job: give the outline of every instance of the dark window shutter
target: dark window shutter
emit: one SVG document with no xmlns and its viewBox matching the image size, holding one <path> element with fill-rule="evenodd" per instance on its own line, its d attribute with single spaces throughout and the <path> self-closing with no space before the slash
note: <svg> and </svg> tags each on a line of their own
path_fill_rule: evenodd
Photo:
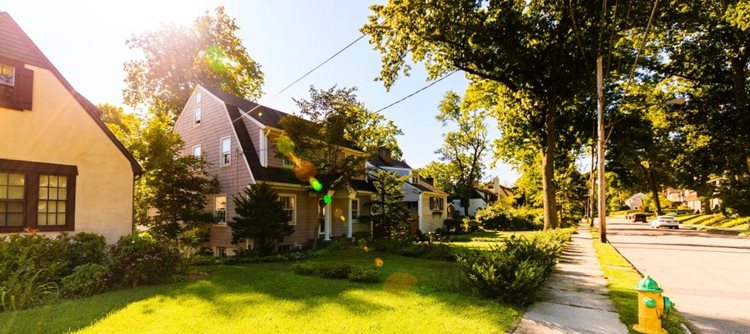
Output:
<svg viewBox="0 0 750 334">
<path fill-rule="evenodd" d="M 18 109 L 23 110 L 32 110 L 33 80 L 33 71 L 22 67 L 16 67 L 15 89 L 15 93 L 16 105 Z"/>
</svg>

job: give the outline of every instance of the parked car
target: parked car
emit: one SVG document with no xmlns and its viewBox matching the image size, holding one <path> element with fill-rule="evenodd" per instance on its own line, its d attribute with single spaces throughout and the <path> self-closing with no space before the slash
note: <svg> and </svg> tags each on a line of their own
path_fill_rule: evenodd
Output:
<svg viewBox="0 0 750 334">
<path fill-rule="evenodd" d="M 637 213 L 630 216 L 633 223 L 640 222 L 647 223 L 647 214 Z"/>
<path fill-rule="evenodd" d="M 679 228 L 679 224 L 677 220 L 673 217 L 671 216 L 658 216 L 658 217 L 650 222 L 651 229 L 652 228 L 666 227 L 670 228 L 677 229 Z"/>
</svg>

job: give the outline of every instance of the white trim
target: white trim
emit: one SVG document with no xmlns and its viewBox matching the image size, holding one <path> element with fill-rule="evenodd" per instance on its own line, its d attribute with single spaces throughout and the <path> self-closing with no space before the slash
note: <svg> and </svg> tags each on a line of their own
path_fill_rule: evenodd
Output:
<svg viewBox="0 0 750 334">
<path fill-rule="evenodd" d="M 418 197 L 418 229 L 423 232 L 424 232 L 423 227 L 422 229 L 423 221 L 423 210 L 422 206 L 423 200 L 423 195 L 421 192 Z"/>
<path fill-rule="evenodd" d="M 352 226 L 353 222 L 352 215 L 352 206 L 351 204 L 354 199 L 349 199 L 347 206 L 348 206 L 348 210 L 347 229 L 347 238 L 351 238 L 352 236 Z"/>
<path fill-rule="evenodd" d="M 202 106 L 200 105 L 196 105 L 193 109 L 193 127 L 201 126 L 202 122 Z M 200 113 L 200 117 L 196 117 L 199 115 Z"/>
<path fill-rule="evenodd" d="M 266 127 L 266 125 L 265 125 L 256 119 L 252 117 L 249 113 L 249 112 L 243 110 L 238 107 L 238 110 L 241 116 L 241 117 L 245 117 L 245 118 L 250 120 L 253 122 L 262 129 Z"/>
<path fill-rule="evenodd" d="M 326 205 L 325 210 L 326 213 L 325 218 L 325 223 L 324 240 L 328 241 L 330 240 L 332 223 L 332 203 L 330 203 Z"/>
<path fill-rule="evenodd" d="M 260 162 L 263 167 L 268 167 L 268 139 L 265 134 L 263 129 L 262 128 L 258 130 L 259 134 L 259 149 L 260 147 L 259 158 Z"/>
<path fill-rule="evenodd" d="M 188 101 L 183 107 L 174 124 L 178 124 L 178 123 L 182 117 L 184 115 L 187 108 L 190 103 L 190 101 L 193 101 L 195 92 L 199 90 L 201 87 L 200 85 L 196 85 L 196 86 L 191 93 L 191 94 Z M 176 129 L 171 130 L 174 132 L 175 130 Z"/>
<path fill-rule="evenodd" d="M 266 183 L 272 186 L 280 188 L 287 188 L 291 189 L 296 190 L 302 189 L 303 190 L 307 188 L 307 186 L 300 184 L 285 183 L 279 182 L 272 182 L 268 181 L 264 183 Z"/>
<path fill-rule="evenodd" d="M 197 144 L 192 147 L 192 155 L 196 157 L 201 156 L 202 156 L 202 149 L 201 144 Z M 198 155 L 194 154 L 196 153 L 196 148 L 199 150 Z"/>
<path fill-rule="evenodd" d="M 219 160 L 219 166 L 222 167 L 227 167 L 232 165 L 232 151 L 231 136 L 220 137 L 220 148 L 219 153 L 220 151 Z M 225 152 L 224 149 L 223 144 L 225 140 L 228 140 L 229 146 L 229 162 L 225 164 L 224 156 Z"/>
<path fill-rule="evenodd" d="M 296 221 L 297 215 L 297 205 L 296 194 L 284 193 L 280 193 L 278 194 L 279 198 L 283 197 L 287 197 L 292 199 L 292 204 L 293 208 L 292 213 L 292 220 L 290 224 L 288 221 L 288 225 L 296 226 L 297 220 Z"/>
<path fill-rule="evenodd" d="M 217 197 L 224 197 L 224 221 L 222 222 L 217 222 L 217 225 L 221 225 L 223 226 L 227 225 L 227 216 L 226 218 L 228 204 L 227 195 L 225 194 L 217 194 L 213 196 L 213 213 L 215 217 L 217 210 L 216 205 L 216 201 Z"/>
</svg>

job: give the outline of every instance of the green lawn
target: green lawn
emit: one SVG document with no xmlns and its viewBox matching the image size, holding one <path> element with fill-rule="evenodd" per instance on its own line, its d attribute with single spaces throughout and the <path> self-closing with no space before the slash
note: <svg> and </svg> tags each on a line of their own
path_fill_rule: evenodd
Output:
<svg viewBox="0 0 750 334">
<path fill-rule="evenodd" d="M 451 291 L 451 278 L 458 274 L 457 263 L 409 258 L 352 248 L 310 260 L 314 262 L 346 263 L 369 265 L 382 258 L 383 283 L 366 284 L 304 276 L 294 274 L 289 263 L 256 264 L 237 266 L 214 266 L 197 268 L 210 274 L 204 279 L 176 284 L 146 287 L 116 291 L 78 300 L 67 300 L 23 311 L 0 313 L 0 333 L 50 333 L 69 332 L 92 333 L 237 333 L 241 332 L 260 333 L 328 333 L 332 332 L 365 333 L 504 333 L 519 321 L 522 310 L 501 303 Z"/>
<path fill-rule="evenodd" d="M 591 231 L 595 248 L 599 261 L 608 283 L 609 294 L 622 322 L 627 325 L 630 333 L 638 333 L 631 329 L 634 324 L 638 323 L 637 294 L 635 287 L 643 277 L 630 265 L 630 263 L 619 254 L 612 245 L 600 242 L 598 231 L 592 229 Z M 679 324 L 684 323 L 690 327 L 689 323 L 676 310 L 669 315 L 663 326 L 669 333 L 678 334 L 684 333 Z"/>
<path fill-rule="evenodd" d="M 479 231 L 477 232 L 454 236 L 451 241 L 451 245 L 475 249 L 488 249 L 493 245 L 497 244 L 502 238 L 506 238 L 512 236 L 520 236 L 532 234 L 539 231 Z"/>
</svg>

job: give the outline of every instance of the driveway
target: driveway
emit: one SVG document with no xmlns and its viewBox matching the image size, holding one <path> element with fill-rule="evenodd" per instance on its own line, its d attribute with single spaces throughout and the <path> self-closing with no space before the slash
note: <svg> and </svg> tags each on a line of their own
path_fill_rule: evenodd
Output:
<svg viewBox="0 0 750 334">
<path fill-rule="evenodd" d="M 608 218 L 608 239 L 620 252 L 644 274 L 648 274 L 657 281 L 671 299 L 676 302 L 678 309 L 703 333 L 750 333 L 750 239 L 689 230 L 652 229 L 645 223 L 631 223 L 624 219 Z"/>
</svg>

